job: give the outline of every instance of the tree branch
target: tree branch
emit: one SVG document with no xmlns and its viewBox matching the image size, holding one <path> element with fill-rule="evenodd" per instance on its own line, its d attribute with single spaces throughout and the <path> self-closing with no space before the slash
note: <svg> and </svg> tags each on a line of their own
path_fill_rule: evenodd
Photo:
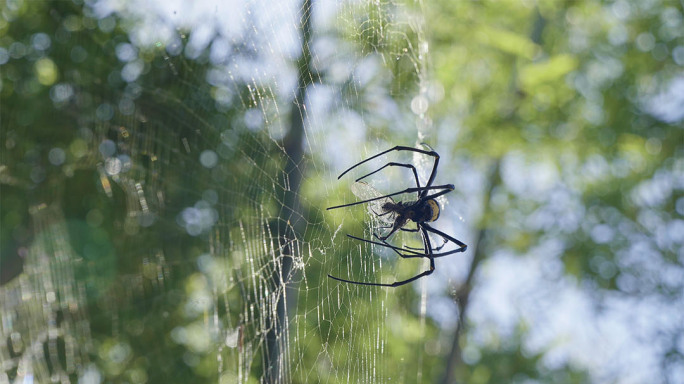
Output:
<svg viewBox="0 0 684 384">
<path fill-rule="evenodd" d="M 466 315 L 474 278 L 479 266 L 486 256 L 483 245 L 485 243 L 489 233 L 487 226 L 487 212 L 490 205 L 492 192 L 495 187 L 500 184 L 501 180 L 499 176 L 500 159 L 496 159 L 493 165 L 490 167 L 488 181 L 489 179 L 488 187 L 484 197 L 484 213 L 481 222 L 476 244 L 470 249 L 474 249 L 475 253 L 468 272 L 467 278 L 457 291 L 456 296 L 456 300 L 458 305 L 459 315 L 457 326 L 453 339 L 451 349 L 447 359 L 447 363 L 443 377 L 442 383 L 449 384 L 454 383 L 455 368 L 460 365 L 462 361 L 460 343 L 459 345 L 460 335 L 464 332 Z"/>
</svg>

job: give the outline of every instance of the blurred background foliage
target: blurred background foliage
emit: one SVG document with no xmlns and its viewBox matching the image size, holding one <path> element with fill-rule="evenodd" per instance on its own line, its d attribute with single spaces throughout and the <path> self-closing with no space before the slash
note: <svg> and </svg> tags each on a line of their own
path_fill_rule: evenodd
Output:
<svg viewBox="0 0 684 384">
<path fill-rule="evenodd" d="M 254 3 L 241 4 L 253 12 L 245 32 L 228 43 L 214 30 L 203 45 L 192 41 L 202 35 L 194 26 L 168 27 L 174 37 L 163 43 L 143 40 L 144 8 L 135 2 L 105 13 L 101 2 L 16 0 L 2 3 L 0 22 L 0 309 L 0 382 L 204 382 L 554 382 L 678 382 L 684 379 L 684 218 L 684 90 L 684 15 L 681 1 L 434 1 L 420 4 L 396 2 L 302 3 L 292 7 L 301 46 L 282 54 L 273 35 L 258 33 L 271 11 Z M 340 238 L 367 230 L 361 220 L 341 225 L 349 215 L 324 208 L 353 198 L 347 184 L 334 179 L 339 170 L 377 149 L 426 140 L 443 155 L 439 177 L 458 186 L 450 201 L 464 217 L 468 253 L 437 265 L 446 271 L 442 285 L 388 290 L 349 287 L 328 281 L 326 274 L 381 279 L 381 271 L 357 260 L 360 245 Z M 633 332 L 639 343 L 617 345 L 641 350 L 605 352 L 604 337 L 572 344 L 578 322 L 592 329 L 578 337 L 607 334 L 614 323 L 600 316 L 622 307 L 616 328 Z M 501 323 L 489 315 L 511 297 L 492 286 L 509 264 L 516 295 L 506 308 L 514 307 Z M 566 288 L 588 299 L 580 314 L 552 306 Z M 395 263 L 396 275 L 411 276 L 416 264 Z M 256 77 L 248 69 L 270 73 L 269 64 L 288 74 Z M 636 360 L 649 361 L 639 376 L 629 366 Z M 300 26 L 311 16 L 315 21 L 308 37 Z M 611 366 L 601 366 L 608 356 L 622 356 Z M 281 62 L 268 63 L 274 45 Z M 349 128 L 350 118 L 361 120 L 363 128 Z M 327 10 L 331 20 L 315 17 L 318 10 Z M 301 160 L 291 149 L 305 148 Z M 565 315 L 570 328 L 557 325 Z M 455 273 L 446 263 L 462 265 Z"/>
</svg>

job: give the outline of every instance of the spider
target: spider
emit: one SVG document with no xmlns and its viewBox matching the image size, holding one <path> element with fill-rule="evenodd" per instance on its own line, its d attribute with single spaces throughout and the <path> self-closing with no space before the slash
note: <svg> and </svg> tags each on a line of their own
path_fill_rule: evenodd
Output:
<svg viewBox="0 0 684 384">
<path fill-rule="evenodd" d="M 352 186 L 352 192 L 363 200 L 352 203 L 329 207 L 328 210 L 348 207 L 361 204 L 369 204 L 368 209 L 377 219 L 389 225 L 381 227 L 390 230 L 386 235 L 380 236 L 376 233 L 372 234 L 377 241 L 365 239 L 348 234 L 347 236 L 356 240 L 389 248 L 403 258 L 427 258 L 430 262 L 429 268 L 415 276 L 405 280 L 397 281 L 391 284 L 355 281 L 339 278 L 328 274 L 328 278 L 347 283 L 370 286 L 397 287 L 410 283 L 422 277 L 430 275 L 435 269 L 435 258 L 466 251 L 466 244 L 443 232 L 432 227 L 427 223 L 436 221 L 439 217 L 440 211 L 436 198 L 454 190 L 454 184 L 433 186 L 440 157 L 431 147 L 423 143 L 429 150 L 425 150 L 403 146 L 397 146 L 361 161 L 352 166 L 340 174 L 339 179 L 356 167 L 392 151 L 408 151 L 430 156 L 434 158 L 432 170 L 426 184 L 421 187 L 415 166 L 411 164 L 390 162 L 376 170 L 358 178 Z M 416 187 L 411 187 L 399 192 L 383 195 L 361 180 L 383 170 L 388 167 L 403 167 L 411 170 L 415 179 Z M 420 233 L 423 244 L 423 248 L 405 247 L 398 247 L 386 242 L 397 230 Z M 399 195 L 417 193 L 417 200 L 405 202 L 401 201 L 395 202 L 391 197 Z M 442 238 L 443 242 L 440 246 L 433 248 L 430 238 L 429 232 Z M 439 252 L 449 242 L 454 243 L 458 248 L 444 252 Z M 404 227 L 411 221 L 417 225 L 414 229 Z"/>
</svg>

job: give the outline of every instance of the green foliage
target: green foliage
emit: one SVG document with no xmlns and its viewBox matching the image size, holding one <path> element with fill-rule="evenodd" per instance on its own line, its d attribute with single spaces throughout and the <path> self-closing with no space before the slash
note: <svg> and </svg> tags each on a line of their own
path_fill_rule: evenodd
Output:
<svg viewBox="0 0 684 384">
<path fill-rule="evenodd" d="M 684 133 L 679 122 L 676 126 L 657 120 L 644 110 L 648 100 L 682 70 L 670 52 L 681 47 L 681 33 L 661 24 L 662 19 L 676 20 L 669 25 L 681 25 L 682 14 L 673 1 L 646 8 L 637 2 L 567 2 L 549 1 L 531 7 L 518 2 L 442 2 L 429 9 L 436 76 L 449 96 L 433 107 L 437 118 L 462 120 L 463 128 L 454 150 L 466 157 L 478 157 L 485 161 L 518 154 L 531 163 L 551 163 L 561 177 L 559 181 L 582 198 L 581 227 L 569 232 L 557 230 L 555 225 L 540 232 L 524 226 L 524 220 L 547 209 L 549 202 L 543 197 L 517 194 L 506 184 L 495 184 L 497 199 L 507 202 L 483 218 L 497 249 L 510 249 L 523 257 L 546 238 L 562 239 L 564 246 L 562 257 L 565 273 L 596 284 L 607 296 L 612 291 L 629 294 L 622 282 L 624 277 L 638 281 L 642 278 L 636 270 L 620 267 L 621 261 L 639 239 L 652 245 L 666 261 L 678 258 L 671 248 L 653 245 L 651 228 L 642 228 L 646 208 L 634 196 L 649 178 L 671 174 L 673 163 L 680 162 Z M 471 370 L 459 370 L 463 382 L 503 382 L 516 377 L 514 372 L 535 372 L 535 356 L 511 359 L 513 351 L 501 351 L 492 355 L 492 360 L 483 359 Z M 610 241 L 598 240 L 592 230 L 600 226 L 615 232 Z M 575 374 L 575 367 L 566 367 L 568 377 L 561 382 L 584 382 L 587 377 Z M 673 191 L 665 200 L 670 207 L 682 194 Z M 657 214 L 666 221 L 675 218 L 659 208 Z M 500 371 L 502 364 L 512 367 L 508 372 Z M 669 265 L 681 268 L 681 260 Z M 559 382 L 532 375 L 526 377 Z M 590 175 L 600 166 L 600 175 Z M 521 329 L 519 338 L 528 334 Z"/>
</svg>

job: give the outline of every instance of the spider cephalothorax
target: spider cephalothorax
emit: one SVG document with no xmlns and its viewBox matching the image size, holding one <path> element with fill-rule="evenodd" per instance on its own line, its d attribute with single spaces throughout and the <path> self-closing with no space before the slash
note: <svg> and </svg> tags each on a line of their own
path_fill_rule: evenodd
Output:
<svg viewBox="0 0 684 384">
<path fill-rule="evenodd" d="M 436 221 L 440 214 L 440 208 L 436 198 L 454 190 L 454 184 L 433 186 L 439 160 L 439 155 L 428 146 L 424 144 L 430 151 L 404 146 L 397 146 L 360 162 L 354 165 L 342 173 L 338 179 L 356 167 L 362 164 L 392 151 L 411 151 L 434 157 L 434 161 L 432 170 L 427 183 L 421 187 L 415 166 L 411 164 L 391 162 L 372 172 L 358 178 L 352 187 L 352 191 L 363 200 L 353 203 L 330 207 L 329 210 L 363 204 L 370 204 L 369 210 L 384 222 L 390 225 L 381 227 L 389 230 L 386 234 L 381 236 L 374 232 L 374 236 L 378 241 L 364 239 L 347 234 L 351 238 L 357 240 L 390 248 L 402 258 L 427 258 L 431 261 L 429 269 L 411 278 L 390 284 L 361 282 L 347 280 L 328 275 L 332 279 L 348 283 L 365 285 L 394 287 L 406 284 L 432 273 L 435 269 L 434 258 L 448 255 L 459 252 L 464 252 L 467 248 L 466 244 L 432 227 L 426 223 Z M 414 176 L 416 187 L 386 195 L 381 194 L 361 180 L 390 166 L 396 166 L 411 169 Z M 420 233 L 423 244 L 422 252 L 417 248 L 394 246 L 386 241 L 398 230 Z M 402 201 L 396 202 L 391 197 L 411 193 L 417 193 L 418 200 L 406 202 Z M 433 248 L 428 232 L 443 238 L 443 242 L 440 246 Z M 444 252 L 440 252 L 447 242 L 453 242 L 458 248 Z M 410 221 L 416 224 L 416 229 L 405 228 Z"/>
</svg>

